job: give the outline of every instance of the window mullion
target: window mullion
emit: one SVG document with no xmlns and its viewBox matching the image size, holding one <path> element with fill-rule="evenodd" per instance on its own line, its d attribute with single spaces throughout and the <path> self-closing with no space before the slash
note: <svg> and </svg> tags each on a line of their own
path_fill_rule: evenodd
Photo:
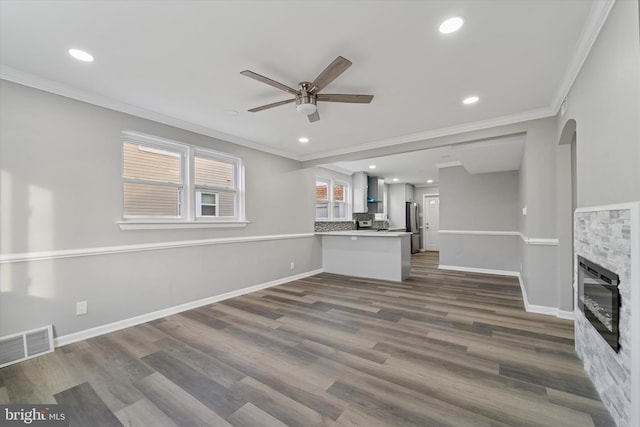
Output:
<svg viewBox="0 0 640 427">
<path fill-rule="evenodd" d="M 183 219 L 189 221 L 194 221 L 196 216 L 195 207 L 195 188 L 194 183 L 195 181 L 193 164 L 195 155 L 194 156 L 194 151 L 191 147 L 187 147 L 186 152 L 184 157 L 183 178 L 185 185 L 183 190 L 184 206 Z"/>
</svg>

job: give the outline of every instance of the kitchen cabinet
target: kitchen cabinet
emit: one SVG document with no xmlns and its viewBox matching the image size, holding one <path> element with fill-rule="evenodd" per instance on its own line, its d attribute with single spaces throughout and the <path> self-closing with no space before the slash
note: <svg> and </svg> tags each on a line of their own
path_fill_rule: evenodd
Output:
<svg viewBox="0 0 640 427">
<path fill-rule="evenodd" d="M 367 190 L 368 177 L 365 172 L 357 172 L 352 175 L 353 201 L 353 213 L 359 213 L 368 212 L 367 200 L 367 196 L 368 188 Z"/>
</svg>

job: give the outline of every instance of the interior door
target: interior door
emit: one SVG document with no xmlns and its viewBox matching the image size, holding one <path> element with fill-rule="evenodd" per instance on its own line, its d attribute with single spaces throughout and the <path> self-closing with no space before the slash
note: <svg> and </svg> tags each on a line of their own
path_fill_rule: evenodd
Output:
<svg viewBox="0 0 640 427">
<path fill-rule="evenodd" d="M 424 246 L 427 251 L 439 251 L 439 195 L 429 196 L 424 195 L 424 236 L 425 242 Z"/>
</svg>

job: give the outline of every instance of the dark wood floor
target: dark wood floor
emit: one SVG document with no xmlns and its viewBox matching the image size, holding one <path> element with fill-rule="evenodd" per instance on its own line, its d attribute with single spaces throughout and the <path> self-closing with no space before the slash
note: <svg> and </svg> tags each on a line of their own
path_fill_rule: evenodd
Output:
<svg viewBox="0 0 640 427">
<path fill-rule="evenodd" d="M 574 352 L 572 322 L 524 312 L 518 281 L 512 278 L 437 270 L 437 253 L 415 254 L 411 278 L 403 283 L 359 279 L 329 274 L 322 274 L 169 317 L 57 349 L 54 353 L 0 370 L 0 403 L 65 403 L 71 407 L 71 426 L 296 426 L 572 426 L 614 426 Z"/>
</svg>

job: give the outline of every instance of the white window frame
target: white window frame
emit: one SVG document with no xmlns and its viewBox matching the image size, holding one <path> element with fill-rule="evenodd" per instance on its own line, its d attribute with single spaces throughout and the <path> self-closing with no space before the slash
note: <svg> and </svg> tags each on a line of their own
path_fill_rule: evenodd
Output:
<svg viewBox="0 0 640 427">
<path fill-rule="evenodd" d="M 327 203 L 327 218 L 319 218 L 316 213 L 315 217 L 316 221 L 331 221 L 332 213 L 331 211 L 332 207 L 332 201 L 331 203 L 332 195 L 332 187 L 331 180 L 327 178 L 316 177 L 314 184 L 314 194 L 315 196 L 315 191 L 318 182 L 322 182 L 327 184 L 327 199 L 319 199 L 315 198 L 315 202 L 316 206 L 315 208 L 317 213 L 317 205 L 320 203 Z"/>
<path fill-rule="evenodd" d="M 196 197 L 195 210 L 196 218 L 214 218 L 219 217 L 219 193 L 210 190 L 204 189 L 196 189 Z M 202 212 L 202 206 L 215 206 L 216 215 L 204 215 Z M 202 195 L 213 195 L 215 199 L 215 203 L 202 203 Z"/>
<path fill-rule="evenodd" d="M 329 221 L 334 222 L 352 222 L 351 217 L 351 202 L 350 204 L 351 196 L 351 190 L 349 182 L 337 179 L 318 176 L 316 176 L 314 183 L 314 195 L 315 193 L 315 183 L 319 181 L 328 183 L 328 198 L 326 202 L 328 203 L 328 218 L 320 218 L 316 217 L 314 221 L 325 222 Z M 333 188 L 334 184 L 344 185 L 345 189 L 344 193 L 345 201 L 338 201 L 334 200 Z M 336 203 L 344 203 L 345 207 L 345 218 L 340 218 L 336 219 L 334 216 L 334 208 Z M 316 204 L 320 202 L 325 202 L 325 200 L 315 199 Z"/>
<path fill-rule="evenodd" d="M 122 230 L 177 228 L 192 228 L 245 227 L 250 222 L 245 219 L 245 209 L 244 166 L 241 158 L 225 153 L 167 139 L 132 131 L 123 131 L 121 144 L 128 143 L 144 146 L 150 149 L 162 150 L 181 153 L 181 170 L 182 186 L 180 193 L 179 217 L 168 217 L 124 216 L 124 206 L 122 206 L 123 218 L 117 222 Z M 235 192 L 236 196 L 234 208 L 235 216 L 231 217 L 210 216 L 198 214 L 198 206 L 199 198 L 196 193 L 220 193 L 221 189 L 205 186 L 195 186 L 195 171 L 194 164 L 196 156 L 234 164 L 234 190 L 223 189 L 222 191 Z M 124 155 L 121 147 L 121 192 L 125 182 L 135 182 L 140 181 L 124 178 Z M 219 203 L 219 195 L 216 195 L 216 202 Z M 122 193 L 121 202 L 124 198 Z"/>
<path fill-rule="evenodd" d="M 351 199 L 350 194 L 350 188 L 348 182 L 335 179 L 337 180 L 331 180 L 331 187 L 330 185 L 331 193 L 331 201 L 330 207 L 331 211 L 330 216 L 332 219 L 332 221 L 349 221 L 351 213 L 349 200 Z M 344 199 L 343 201 L 336 201 L 333 192 L 333 188 L 336 184 L 344 187 L 344 191 L 343 195 Z M 344 204 L 345 208 L 345 218 L 334 218 L 334 209 L 337 204 Z"/>
</svg>

